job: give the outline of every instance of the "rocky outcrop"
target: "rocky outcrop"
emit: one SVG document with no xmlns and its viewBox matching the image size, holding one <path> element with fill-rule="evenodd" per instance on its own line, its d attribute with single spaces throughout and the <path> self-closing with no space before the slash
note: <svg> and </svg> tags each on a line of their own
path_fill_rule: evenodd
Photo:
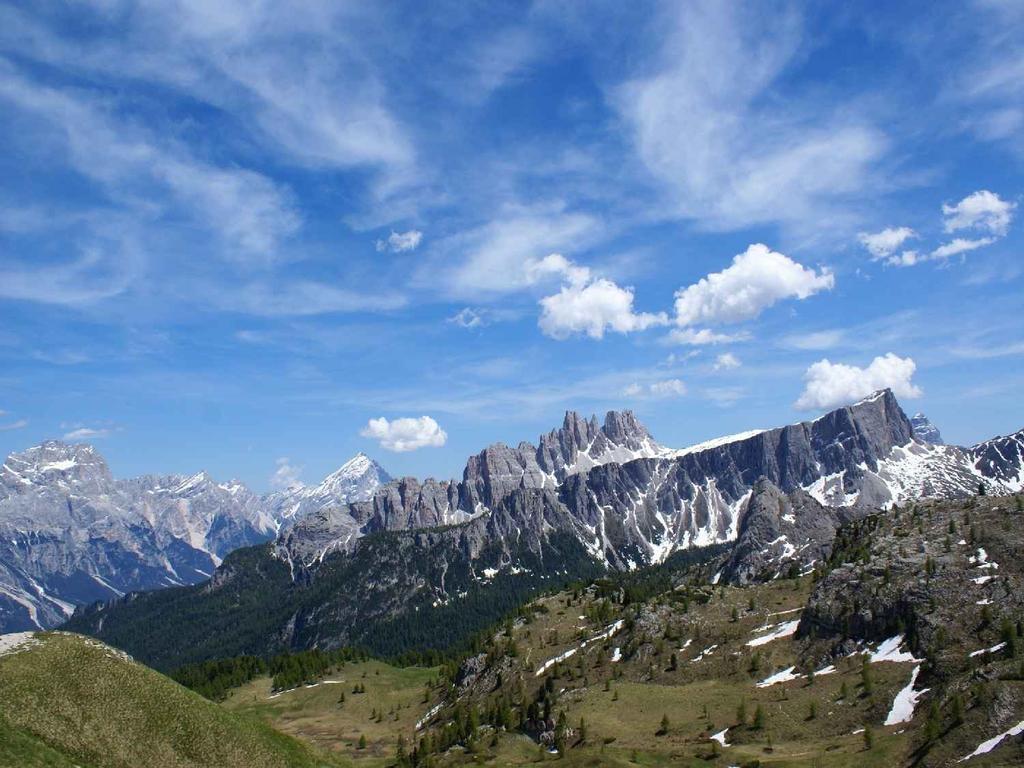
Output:
<svg viewBox="0 0 1024 768">
<path fill-rule="evenodd" d="M 743 509 L 739 536 L 722 572 L 723 580 L 740 584 L 776 578 L 791 571 L 802 572 L 828 559 L 837 529 L 842 525 L 861 516 L 865 510 L 856 507 L 840 508 L 826 507 L 802 490 L 784 493 L 767 479 L 762 479 L 755 484 L 749 500 Z"/>
</svg>

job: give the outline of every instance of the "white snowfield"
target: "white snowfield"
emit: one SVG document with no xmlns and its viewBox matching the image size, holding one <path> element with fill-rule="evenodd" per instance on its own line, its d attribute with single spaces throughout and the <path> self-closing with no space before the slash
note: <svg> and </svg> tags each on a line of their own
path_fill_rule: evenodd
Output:
<svg viewBox="0 0 1024 768">
<path fill-rule="evenodd" d="M 728 728 L 727 728 L 711 736 L 710 739 L 716 741 L 723 747 L 727 747 L 731 746 L 726 740 Z"/>
<path fill-rule="evenodd" d="M 712 645 L 702 651 L 698 656 L 691 660 L 691 663 L 697 663 L 703 660 L 707 656 L 712 654 L 718 647 L 716 643 L 716 645 Z"/>
<path fill-rule="evenodd" d="M 0 635 L 0 657 L 26 650 L 34 645 L 38 644 L 33 631 L 26 631 Z"/>
<path fill-rule="evenodd" d="M 787 682 L 801 678 L 803 676 L 795 672 L 795 666 L 791 666 L 773 674 L 756 684 L 757 688 L 763 688 L 770 687 L 776 684 Z"/>
<path fill-rule="evenodd" d="M 443 702 L 432 707 L 415 725 L 415 730 L 419 730 L 437 714 L 441 709 L 443 705 Z"/>
<path fill-rule="evenodd" d="M 922 660 L 915 658 L 912 653 L 904 651 L 900 651 L 900 647 L 903 643 L 904 639 L 904 635 L 897 635 L 882 642 L 878 647 L 871 655 L 869 661 L 872 663 L 887 662 L 900 663 L 921 663 Z"/>
<path fill-rule="evenodd" d="M 886 726 L 909 722 L 912 720 L 917 700 L 930 689 L 923 689 L 919 691 L 914 691 L 914 685 L 919 674 L 921 667 L 917 665 L 913 670 L 908 684 L 896 694 L 892 707 L 884 723 Z"/>
<path fill-rule="evenodd" d="M 571 648 L 555 657 L 544 662 L 535 672 L 535 676 L 539 677 L 550 668 L 556 664 L 566 660 L 593 643 L 609 638 L 620 630 L 624 624 L 624 620 L 620 619 L 612 624 L 600 633 L 584 641 L 577 647 Z"/>
<path fill-rule="evenodd" d="M 1024 732 L 1024 719 L 1021 722 L 1000 734 L 989 739 L 983 742 L 970 754 L 957 761 L 963 762 L 980 755 L 989 753 L 998 746 L 1004 738 L 1019 735 Z"/>
<path fill-rule="evenodd" d="M 987 654 L 997 652 L 1005 648 L 1007 642 L 1001 642 L 988 648 L 978 650 L 970 653 L 969 657 L 973 658 Z"/>
<path fill-rule="evenodd" d="M 764 645 L 775 640 L 794 635 L 799 625 L 799 620 L 793 620 L 776 625 L 774 628 L 769 627 L 770 632 L 765 635 L 753 638 L 746 643 L 747 646 L 754 647 Z"/>
<path fill-rule="evenodd" d="M 795 680 L 804 678 L 805 675 L 795 672 L 795 666 L 791 666 L 773 674 L 756 684 L 757 688 L 763 688 L 770 687 L 776 684 L 788 682 Z M 824 676 L 838 672 L 834 665 L 826 665 L 828 666 L 814 672 L 814 677 Z"/>
</svg>

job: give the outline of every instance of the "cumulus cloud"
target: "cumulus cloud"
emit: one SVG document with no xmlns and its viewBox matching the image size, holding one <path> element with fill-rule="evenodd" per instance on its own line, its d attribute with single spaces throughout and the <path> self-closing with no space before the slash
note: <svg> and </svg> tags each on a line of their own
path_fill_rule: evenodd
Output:
<svg viewBox="0 0 1024 768">
<path fill-rule="evenodd" d="M 270 478 L 270 485 L 273 489 L 280 490 L 285 490 L 290 488 L 301 487 L 303 484 L 300 479 L 302 468 L 293 465 L 288 457 L 281 457 L 276 460 L 276 467 Z"/>
<path fill-rule="evenodd" d="M 731 353 L 723 353 L 718 355 L 713 366 L 714 370 L 731 370 L 739 367 L 743 364 L 736 356 Z"/>
<path fill-rule="evenodd" d="M 609 280 L 601 278 L 587 283 L 573 283 L 566 285 L 556 294 L 541 299 L 542 312 L 538 324 L 545 334 L 557 339 L 563 339 L 575 333 L 583 333 L 592 338 L 602 339 L 606 330 L 624 333 L 642 330 L 657 325 L 665 325 L 669 321 L 665 313 L 636 313 L 633 308 L 634 295 L 632 288 L 624 288 Z"/>
<path fill-rule="evenodd" d="M 720 272 L 710 274 L 696 283 L 675 292 L 676 323 L 683 327 L 699 323 L 714 324 L 739 322 L 751 319 L 781 300 L 789 298 L 805 299 L 821 291 L 831 289 L 834 284 L 834 276 L 827 270 L 816 272 L 761 244 L 751 244 L 745 252 L 736 256 L 730 266 Z"/>
<path fill-rule="evenodd" d="M 1016 204 L 1003 200 L 996 194 L 987 190 L 981 190 L 973 193 L 954 205 L 944 204 L 942 210 L 945 219 L 944 226 L 946 232 L 953 232 L 965 229 L 982 229 L 999 236 L 1005 235 L 1011 222 Z"/>
<path fill-rule="evenodd" d="M 436 447 L 443 446 L 447 439 L 447 435 L 434 419 L 428 416 L 422 416 L 418 418 L 399 418 L 391 421 L 383 417 L 369 420 L 366 426 L 360 432 L 361 436 L 377 440 L 384 449 L 395 452 L 408 452 L 424 447 Z"/>
<path fill-rule="evenodd" d="M 857 238 L 871 254 L 874 260 L 880 260 L 889 258 L 908 240 L 917 236 L 914 230 L 908 227 L 896 227 L 894 228 L 887 228 L 875 233 L 860 233 Z"/>
<path fill-rule="evenodd" d="M 578 265 L 560 254 L 551 254 L 546 257 L 526 264 L 526 272 L 529 282 L 538 282 L 546 276 L 559 276 L 564 284 L 557 294 L 540 299 L 541 313 L 538 324 L 543 333 L 553 338 L 564 339 L 574 334 L 581 333 L 596 339 L 602 339 L 606 331 L 627 333 L 669 323 L 666 313 L 636 313 L 633 308 L 634 294 L 631 287 L 621 287 L 607 278 L 595 278 L 587 267 Z"/>
<path fill-rule="evenodd" d="M 675 378 L 644 384 L 635 382 L 627 386 L 622 393 L 627 397 L 634 398 L 645 398 L 664 399 L 684 396 L 687 391 L 685 383 L 679 379 Z"/>
<path fill-rule="evenodd" d="M 399 233 L 392 231 L 386 239 L 378 239 L 375 244 L 377 252 L 382 252 L 389 251 L 395 253 L 408 252 L 416 249 L 421 243 L 423 235 L 422 232 L 414 229 L 403 233 Z"/>
<path fill-rule="evenodd" d="M 63 434 L 62 439 L 68 441 L 76 441 L 100 439 L 108 437 L 113 431 L 109 428 L 78 427 Z"/>
<path fill-rule="evenodd" d="M 874 358 L 870 364 L 864 368 L 823 359 L 811 365 L 805 373 L 805 388 L 795 404 L 796 408 L 803 410 L 827 409 L 847 404 L 867 396 L 878 390 L 888 388 L 898 397 L 909 398 L 919 397 L 923 392 L 911 380 L 916 369 L 915 361 L 910 358 L 901 358 L 892 353 Z"/>
</svg>

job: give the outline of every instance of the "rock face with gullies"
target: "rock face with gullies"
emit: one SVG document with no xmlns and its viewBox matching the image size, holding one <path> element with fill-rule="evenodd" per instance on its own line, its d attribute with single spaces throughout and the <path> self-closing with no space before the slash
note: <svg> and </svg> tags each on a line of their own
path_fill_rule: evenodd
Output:
<svg viewBox="0 0 1024 768">
<path fill-rule="evenodd" d="M 762 479 L 755 484 L 749 500 L 743 510 L 738 539 L 722 571 L 724 581 L 744 584 L 757 580 L 767 580 L 779 577 L 795 567 L 798 572 L 802 572 L 828 559 L 836 530 L 842 525 L 863 515 L 865 510 L 855 507 L 826 507 L 801 489 L 785 494 L 767 479 Z"/>
<path fill-rule="evenodd" d="M 802 489 L 827 508 L 871 508 L 923 497 L 963 497 L 976 492 L 980 474 L 992 478 L 993 489 L 1012 490 L 1010 462 L 975 465 L 981 454 L 952 446 L 936 446 L 916 440 L 912 424 L 890 391 L 883 390 L 857 403 L 832 411 L 814 420 L 713 441 L 676 451 L 658 445 L 631 412 L 609 412 L 600 428 L 597 421 L 567 412 L 562 427 L 541 437 L 538 448 L 524 442 L 515 448 L 496 443 L 468 460 L 461 482 L 400 480 L 380 488 L 369 501 L 301 522 L 282 544 L 282 556 L 301 566 L 312 566 L 328 552 L 350 550 L 364 533 L 460 523 L 496 509 L 513 491 L 528 489 L 553 489 L 581 533 L 580 541 L 596 560 L 612 568 L 625 569 L 662 561 L 677 550 L 735 540 L 740 533 L 741 513 L 756 482 L 763 477 L 786 494 Z M 999 453 L 997 445 L 982 449 L 988 461 Z"/>
<path fill-rule="evenodd" d="M 1013 434 L 994 438 L 979 444 L 970 449 L 970 454 L 974 460 L 973 467 L 985 481 L 986 485 L 992 484 L 995 492 L 1002 490 L 1013 492 L 1024 490 L 1024 429 Z"/>
</svg>

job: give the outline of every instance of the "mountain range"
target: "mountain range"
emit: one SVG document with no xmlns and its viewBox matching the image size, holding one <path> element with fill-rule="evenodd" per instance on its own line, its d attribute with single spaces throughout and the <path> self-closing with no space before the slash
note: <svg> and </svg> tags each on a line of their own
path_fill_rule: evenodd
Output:
<svg viewBox="0 0 1024 768">
<path fill-rule="evenodd" d="M 272 543 L 233 552 L 204 585 L 139 594 L 78 610 L 67 628 L 95 635 L 159 667 L 227 655 L 360 643 L 381 654 L 448 647 L 494 620 L 517 601 L 549 585 L 662 563 L 712 547 L 714 578 L 743 582 L 806 569 L 828 554 L 837 527 L 870 511 L 926 497 L 960 498 L 976 494 L 980 486 L 992 493 L 1017 492 L 1024 486 L 1024 431 L 967 448 L 924 442 L 889 390 L 810 421 L 731 436 L 678 450 L 659 445 L 631 412 L 610 412 L 602 424 L 569 412 L 560 428 L 542 436 L 537 444 L 493 445 L 468 459 L 460 481 L 400 479 L 379 486 L 367 500 L 321 506 L 282 529 Z"/>
<path fill-rule="evenodd" d="M 128 592 L 196 583 L 208 579 L 225 556 L 238 548 L 271 540 L 281 529 L 308 511 L 369 497 L 389 476 L 377 463 L 360 453 L 317 486 L 297 486 L 261 498 L 237 481 L 218 483 L 206 473 L 114 479 L 103 457 L 91 446 L 50 441 L 8 457 L 0 470 L 0 632 L 56 626 L 70 616 L 76 606 L 117 597 Z"/>
</svg>

